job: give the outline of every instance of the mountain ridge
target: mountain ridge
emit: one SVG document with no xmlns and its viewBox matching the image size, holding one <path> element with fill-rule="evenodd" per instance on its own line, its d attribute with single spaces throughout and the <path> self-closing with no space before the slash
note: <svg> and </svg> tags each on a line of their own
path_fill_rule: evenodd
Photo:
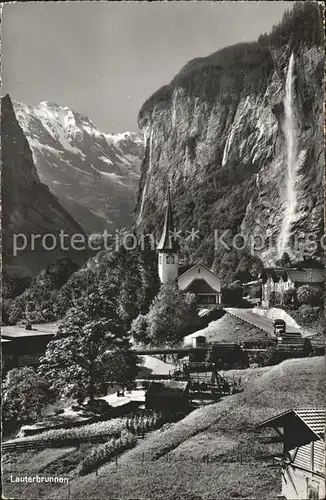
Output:
<svg viewBox="0 0 326 500">
<path fill-rule="evenodd" d="M 48 101 L 43 101 L 34 107 L 15 101 L 13 103 L 16 115 L 32 150 L 34 162 L 41 180 L 46 184 L 72 216 L 82 225 L 87 233 L 101 232 L 105 229 L 110 230 L 131 225 L 134 206 L 135 193 L 138 187 L 141 159 L 143 152 L 143 140 L 136 132 L 127 132 L 116 134 L 111 134 L 100 132 L 90 118 L 67 107 Z"/>
<path fill-rule="evenodd" d="M 9 95 L 8 94 L 1 99 L 1 172 L 2 178 L 1 187 L 2 209 L 2 245 L 4 269 L 7 273 L 21 278 L 28 275 L 32 276 L 60 257 L 69 258 L 77 264 L 82 265 L 90 254 L 87 249 L 78 251 L 70 247 L 65 250 L 58 244 L 61 230 L 70 237 L 77 234 L 87 238 L 82 228 L 67 211 L 63 208 L 47 186 L 40 181 L 33 159 L 30 147 L 22 129 L 19 124 Z M 41 240 L 50 237 L 56 243 L 53 248 L 49 248 L 49 240 L 44 246 Z M 18 249 L 18 237 L 20 237 L 19 248 L 24 243 L 25 249 Z"/>
</svg>

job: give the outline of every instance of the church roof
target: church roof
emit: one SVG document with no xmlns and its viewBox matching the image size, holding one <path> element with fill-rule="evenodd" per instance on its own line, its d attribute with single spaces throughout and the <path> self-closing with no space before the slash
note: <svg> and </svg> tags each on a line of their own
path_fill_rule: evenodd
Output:
<svg viewBox="0 0 326 500">
<path fill-rule="evenodd" d="M 196 264 L 188 266 L 183 266 L 184 268 L 181 273 L 179 271 L 179 274 L 178 279 L 185 274 L 189 272 L 193 269 L 197 267 L 202 267 L 204 268 L 210 273 L 217 278 L 220 279 L 218 275 L 210 269 L 204 264 L 200 262 L 196 263 Z"/>
<path fill-rule="evenodd" d="M 178 267 L 178 277 L 182 275 L 187 271 L 193 267 L 195 265 L 191 264 L 189 265 L 183 265 Z"/>
<path fill-rule="evenodd" d="M 218 293 L 206 280 L 202 279 L 194 279 L 184 291 L 189 293 L 200 294 L 216 294 Z"/>
<path fill-rule="evenodd" d="M 163 251 L 162 250 L 174 252 L 178 251 L 178 244 L 173 236 L 174 228 L 172 208 L 170 189 L 168 189 L 167 196 L 167 202 L 165 214 L 164 224 L 162 234 L 159 242 L 157 246 L 157 250 Z"/>
</svg>

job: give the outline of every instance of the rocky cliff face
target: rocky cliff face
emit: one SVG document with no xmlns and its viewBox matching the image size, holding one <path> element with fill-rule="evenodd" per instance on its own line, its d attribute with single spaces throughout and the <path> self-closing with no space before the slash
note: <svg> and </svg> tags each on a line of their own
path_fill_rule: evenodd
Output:
<svg viewBox="0 0 326 500">
<path fill-rule="evenodd" d="M 143 106 L 139 115 L 139 124 L 145 136 L 145 158 L 143 164 L 137 206 L 137 225 L 139 230 L 159 230 L 162 223 L 162 211 L 167 182 L 171 185 L 177 227 L 185 238 L 181 242 L 184 255 L 193 261 L 201 257 L 217 270 L 224 269 L 221 274 L 240 268 L 243 254 L 250 253 L 251 241 L 255 235 L 256 255 L 266 264 L 273 264 L 278 257 L 277 242 L 288 200 L 287 192 L 286 137 L 284 130 L 284 104 L 286 79 L 291 53 L 294 54 L 293 110 L 296 122 L 296 137 L 298 149 L 296 185 L 297 202 L 290 232 L 301 239 L 301 245 L 291 242 L 290 257 L 300 259 L 303 253 L 304 234 L 314 241 L 319 240 L 323 233 L 322 211 L 323 207 L 323 50 L 320 32 L 310 35 L 310 23 L 300 32 L 300 22 L 293 22 L 293 15 L 306 19 L 308 14 L 296 11 L 290 14 L 271 34 L 262 36 L 257 43 L 243 44 L 226 48 L 205 58 L 191 60 L 168 85 L 158 90 Z M 227 250 L 218 238 L 225 230 L 230 230 L 222 239 L 231 250 Z M 197 237 L 191 238 L 188 232 L 193 228 L 198 229 Z M 313 256 L 322 254 L 320 249 L 310 249 Z M 313 14 L 320 22 L 320 14 L 314 10 Z M 239 232 L 242 236 L 233 240 L 233 246 L 230 241 Z M 295 26 L 299 33 L 292 33 Z"/>
<path fill-rule="evenodd" d="M 83 251 L 76 251 L 68 244 L 69 240 L 66 236 L 64 244 L 59 245 L 61 230 L 70 238 L 74 234 L 84 235 L 82 228 L 58 202 L 54 195 L 49 191 L 48 187 L 41 183 L 33 161 L 32 153 L 27 140 L 18 122 L 10 99 L 8 95 L 1 100 L 1 162 L 2 168 L 1 179 L 2 223 L 2 250 L 4 270 L 9 274 L 21 277 L 28 275 L 34 275 L 59 257 L 68 257 L 78 264 L 82 264 L 90 253 Z M 41 241 L 46 234 L 50 234 L 45 241 L 45 249 Z M 15 234 L 17 243 L 15 252 L 14 246 Z M 51 249 L 54 241 L 55 237 L 57 244 Z M 38 235 L 32 241 L 32 235 Z M 69 248 L 64 251 L 63 246 Z"/>
<path fill-rule="evenodd" d="M 82 226 L 89 234 L 131 226 L 136 195 L 139 183 L 141 159 L 143 155 L 143 140 L 137 134 L 130 132 L 119 134 L 107 134 L 100 132 L 88 117 L 75 112 L 68 108 L 47 101 L 31 107 L 17 101 L 13 103 L 17 118 L 26 136 L 33 154 L 33 159 L 42 182 L 46 184 L 66 209 Z"/>
</svg>

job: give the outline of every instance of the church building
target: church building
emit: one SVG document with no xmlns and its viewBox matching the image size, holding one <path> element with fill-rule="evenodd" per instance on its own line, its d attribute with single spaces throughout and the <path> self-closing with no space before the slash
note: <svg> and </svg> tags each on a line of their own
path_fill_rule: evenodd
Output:
<svg viewBox="0 0 326 500">
<path fill-rule="evenodd" d="M 160 281 L 163 283 L 170 281 L 176 281 L 180 290 L 190 293 L 194 293 L 197 297 L 198 301 L 198 307 L 203 308 L 207 308 L 212 307 L 221 303 L 221 281 L 219 277 L 206 266 L 201 263 L 186 266 L 180 265 L 179 258 L 179 247 L 178 243 L 174 237 L 174 226 L 170 191 L 168 191 L 167 202 L 163 229 L 161 237 L 157 246 L 158 256 L 158 269 Z"/>
</svg>

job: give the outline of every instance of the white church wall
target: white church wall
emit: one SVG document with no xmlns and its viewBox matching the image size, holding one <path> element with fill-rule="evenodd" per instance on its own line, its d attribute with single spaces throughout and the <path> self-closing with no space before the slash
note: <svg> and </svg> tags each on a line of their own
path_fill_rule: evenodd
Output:
<svg viewBox="0 0 326 500">
<path fill-rule="evenodd" d="M 178 254 L 159 253 L 159 263 L 158 270 L 160 281 L 163 283 L 170 281 L 175 281 L 178 276 Z"/>
</svg>

